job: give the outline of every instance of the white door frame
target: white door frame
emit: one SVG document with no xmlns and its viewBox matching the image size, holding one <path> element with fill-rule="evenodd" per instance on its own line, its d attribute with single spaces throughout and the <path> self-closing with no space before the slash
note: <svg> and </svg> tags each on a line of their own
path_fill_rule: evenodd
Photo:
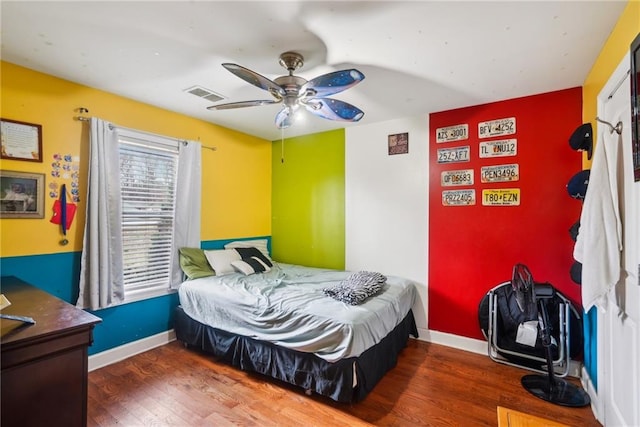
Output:
<svg viewBox="0 0 640 427">
<path fill-rule="evenodd" d="M 612 391 L 607 389 L 608 385 L 604 378 L 605 354 L 605 349 L 603 344 L 605 340 L 604 332 L 605 333 L 603 313 L 598 308 L 597 319 L 597 366 L 596 366 L 598 389 L 596 390 L 587 371 L 583 367 L 582 374 L 582 380 L 583 386 L 591 398 L 591 405 L 594 415 L 599 422 L 604 424 L 605 420 L 605 396 Z M 597 97 L 597 115 L 602 116 L 605 109 L 605 103 L 618 88 L 629 72 L 630 68 L 630 55 L 628 51 L 609 78 Z M 603 130 L 609 131 L 608 125 L 598 122 L 597 125 L 595 135 L 601 135 Z M 603 141 L 597 141 L 598 144 Z"/>
</svg>

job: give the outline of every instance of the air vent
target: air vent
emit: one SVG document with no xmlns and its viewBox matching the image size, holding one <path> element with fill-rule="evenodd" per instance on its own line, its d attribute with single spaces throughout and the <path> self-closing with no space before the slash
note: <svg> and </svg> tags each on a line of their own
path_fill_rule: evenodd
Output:
<svg viewBox="0 0 640 427">
<path fill-rule="evenodd" d="M 216 102 L 224 99 L 224 97 L 200 86 L 195 86 L 184 90 L 186 92 L 205 99 L 212 102 Z"/>
</svg>

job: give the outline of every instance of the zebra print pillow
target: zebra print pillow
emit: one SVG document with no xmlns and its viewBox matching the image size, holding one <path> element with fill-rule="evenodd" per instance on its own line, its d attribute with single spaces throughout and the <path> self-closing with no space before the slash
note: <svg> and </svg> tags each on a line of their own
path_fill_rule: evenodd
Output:
<svg viewBox="0 0 640 427">
<path fill-rule="evenodd" d="M 323 289 L 324 294 L 340 301 L 352 305 L 356 305 L 360 304 L 370 297 L 378 293 L 386 282 L 386 277 L 380 273 L 362 271 L 351 274 L 347 279 L 332 287 Z"/>
</svg>

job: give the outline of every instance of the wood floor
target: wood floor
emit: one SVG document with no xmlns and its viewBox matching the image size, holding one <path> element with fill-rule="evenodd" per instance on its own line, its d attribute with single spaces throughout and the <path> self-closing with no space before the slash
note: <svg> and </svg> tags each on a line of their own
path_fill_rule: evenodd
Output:
<svg viewBox="0 0 640 427">
<path fill-rule="evenodd" d="M 589 408 L 568 408 L 548 403 L 529 394 L 520 386 L 520 378 L 530 372 L 494 362 L 485 356 L 411 339 L 408 346 L 403 350 L 397 366 L 385 376 L 363 401 L 352 404 L 341 404 L 319 396 L 308 396 L 300 389 L 254 374 L 244 372 L 217 362 L 211 357 L 183 347 L 179 342 L 174 342 L 89 373 L 88 426 L 223 426 L 230 425 L 253 426 L 359 426 L 368 425 L 391 426 L 497 426 L 497 405 L 574 426 L 600 426 Z"/>
</svg>

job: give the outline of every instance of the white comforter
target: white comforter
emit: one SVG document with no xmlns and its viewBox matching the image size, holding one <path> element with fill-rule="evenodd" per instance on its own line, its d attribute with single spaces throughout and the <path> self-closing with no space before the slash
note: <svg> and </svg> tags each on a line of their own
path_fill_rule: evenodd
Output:
<svg viewBox="0 0 640 427">
<path fill-rule="evenodd" d="M 275 263 L 270 272 L 246 276 L 240 273 L 202 278 L 184 282 L 179 289 L 180 304 L 187 315 L 201 323 L 223 330 L 261 340 L 299 351 L 313 353 L 330 362 L 343 358 L 357 356 L 378 342 L 397 326 L 410 310 L 416 297 L 416 289 L 413 281 L 387 275 L 387 282 L 379 293 L 369 298 L 362 304 L 353 306 L 337 301 L 323 293 L 323 288 L 335 285 L 349 276 L 350 272 L 313 268 L 280 263 Z"/>
</svg>

